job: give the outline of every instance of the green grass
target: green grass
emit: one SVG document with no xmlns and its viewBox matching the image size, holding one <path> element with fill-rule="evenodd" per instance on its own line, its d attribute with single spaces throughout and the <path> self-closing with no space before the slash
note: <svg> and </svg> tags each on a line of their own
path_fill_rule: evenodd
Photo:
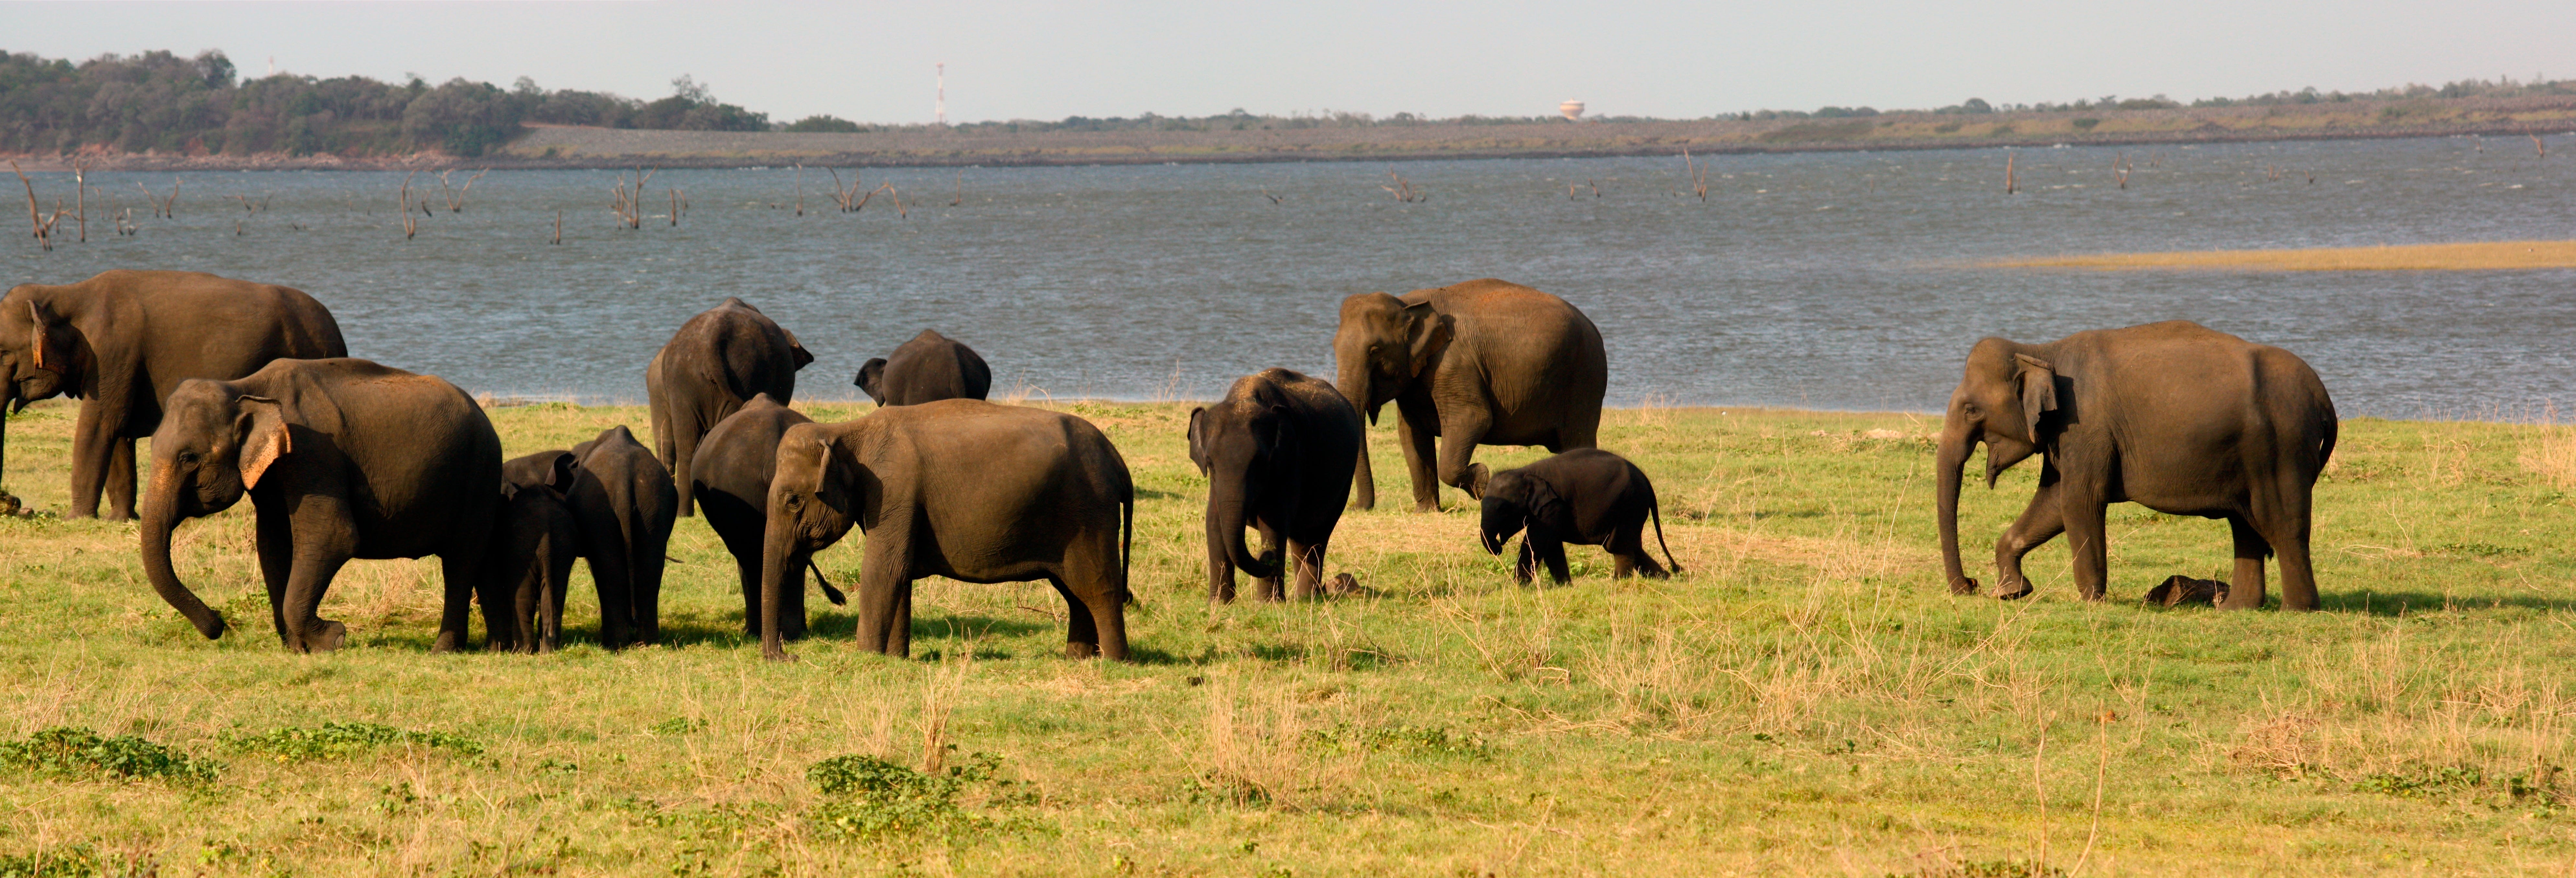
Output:
<svg viewBox="0 0 2576 878">
<path fill-rule="evenodd" d="M 2576 707 L 2576 569 L 2562 548 L 2576 532 L 2576 431 L 2527 425 L 2350 421 L 2319 495 L 2316 551 L 2327 613 L 2141 608 L 2136 600 L 2165 575 L 2228 573 L 2226 525 L 2114 508 L 2111 602 L 2075 600 L 2061 542 L 2030 558 L 2039 595 L 2020 603 L 1948 596 L 1938 573 L 1928 419 L 1904 415 L 1659 408 L 1610 412 L 1602 440 L 1656 477 L 1681 578 L 1611 582 L 1599 550 L 1578 548 L 1572 586 L 1528 591 L 1477 547 L 1470 513 L 1365 512 L 1347 517 L 1330 566 L 1357 574 L 1360 594 L 1317 604 L 1205 606 L 1199 519 L 1205 489 L 1182 445 L 1186 406 L 1078 404 L 1125 452 L 1139 488 L 1132 665 L 1062 660 L 1062 603 L 1040 585 L 922 584 L 912 662 L 857 653 L 848 616 L 823 602 L 798 664 L 768 665 L 743 638 L 731 563 L 700 520 L 681 522 L 665 598 L 666 647 L 602 652 L 587 584 L 575 583 L 569 650 L 553 656 L 428 655 L 438 605 L 434 562 L 356 561 L 341 575 L 324 609 L 351 626 L 350 648 L 332 656 L 286 656 L 263 625 L 205 642 L 147 588 L 131 523 L 0 519 L 0 744 L 93 735 L 132 764 L 214 767 L 211 779 L 0 763 L 0 874 L 943 874 L 1424 875 L 1816 873 L 1855 875 L 2510 873 L 2564 870 L 2576 856 L 2569 734 Z M 262 618 L 247 505 L 182 528 L 176 549 L 185 580 L 238 622 Z M 63 509 L 70 406 L 49 402 L 11 419 L 9 487 L 41 510 Z M 642 410 L 536 405 L 492 410 L 511 454 L 569 445 Z M 1963 502 L 1972 560 L 2027 499 L 2035 465 Z M 818 557 L 837 583 L 855 578 L 856 538 Z M 1403 471 L 1384 427 L 1371 437 L 1381 475 Z M 1535 458 L 1529 449 L 1485 449 L 1496 466 Z M 823 420 L 865 410 L 821 405 Z"/>
</svg>

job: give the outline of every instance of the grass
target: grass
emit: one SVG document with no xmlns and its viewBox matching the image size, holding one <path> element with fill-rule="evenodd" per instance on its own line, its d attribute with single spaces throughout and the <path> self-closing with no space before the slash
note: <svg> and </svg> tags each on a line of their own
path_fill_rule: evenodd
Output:
<svg viewBox="0 0 2576 878">
<path fill-rule="evenodd" d="M 2112 270 L 2157 269 L 2209 269 L 2243 271 L 2450 271 L 2576 268 L 2576 240 L 2420 244 L 2395 246 L 2093 254 L 2005 260 L 1988 263 L 1990 267 L 2031 267 Z"/>
<path fill-rule="evenodd" d="M 2116 507 L 2111 522 L 2114 601 L 2074 600 L 2061 543 L 2032 556 L 2039 595 L 2017 604 L 1945 594 L 1933 534 L 1930 423 L 1916 415 L 1652 408 L 1609 412 L 1603 440 L 1657 478 L 1681 578 L 1612 582 L 1598 550 L 1579 549 L 1572 586 L 1525 590 L 1476 545 L 1469 513 L 1365 512 L 1346 517 L 1331 567 L 1356 573 L 1362 593 L 1320 604 L 1205 606 L 1199 519 L 1204 488 L 1181 442 L 1186 405 L 1074 403 L 1121 446 L 1140 485 L 1133 665 L 1061 660 L 1061 604 L 1039 585 L 922 584 L 912 662 L 857 653 L 848 616 L 823 603 L 799 664 L 767 665 L 741 636 L 732 567 L 701 521 L 684 520 L 672 547 L 663 647 L 605 653 L 585 586 L 567 614 L 573 647 L 555 656 L 428 655 L 437 610 L 434 563 L 361 560 L 342 573 L 324 609 L 351 625 L 350 649 L 325 657 L 287 656 L 259 625 L 208 643 L 150 593 L 126 522 L 0 519 L 0 742 L 56 742 L 50 752 L 151 754 L 119 764 L 215 766 L 203 781 L 86 768 L 82 757 L 0 766 L 0 869 L 12 874 L 1123 874 L 1230 875 L 1806 874 L 1940 876 L 2119 874 L 2510 874 L 2566 871 L 2576 853 L 2567 775 L 2576 707 L 2576 569 L 2562 548 L 2576 532 L 2576 438 L 2566 426 L 2350 421 L 2319 495 L 2317 561 L 2326 613 L 2144 609 L 2137 598 L 2167 574 L 2225 575 L 2226 526 Z M 241 621 L 260 618 L 247 505 L 180 530 L 179 568 L 200 594 Z M 12 419 L 10 487 L 41 509 L 62 509 L 71 407 L 48 402 Z M 567 445 L 643 411 L 546 405 L 493 410 L 510 454 Z M 2020 509 L 2034 477 L 2028 465 L 1965 499 L 1963 530 L 1979 545 Z M 819 556 L 837 582 L 854 576 L 855 547 Z M 1384 427 L 1372 437 L 1380 474 L 1402 472 Z M 1496 465 L 1533 459 L 1529 449 L 1486 449 Z"/>
</svg>

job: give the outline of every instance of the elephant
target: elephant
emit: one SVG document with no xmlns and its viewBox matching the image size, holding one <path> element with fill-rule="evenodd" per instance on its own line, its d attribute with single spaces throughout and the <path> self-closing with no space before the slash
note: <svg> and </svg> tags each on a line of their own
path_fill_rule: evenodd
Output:
<svg viewBox="0 0 2576 878">
<path fill-rule="evenodd" d="M 1417 512 L 1437 510 L 1440 484 L 1450 484 L 1480 498 L 1489 471 L 1471 460 L 1476 445 L 1539 445 L 1553 452 L 1594 446 L 1606 384 L 1606 355 L 1600 332 L 1583 313 L 1559 297 L 1503 280 L 1484 279 L 1394 296 L 1379 292 L 1354 295 L 1343 300 L 1334 345 L 1340 392 L 1374 423 L 1381 407 L 1392 400 L 1399 410 L 1398 435 L 1410 475 Z M 1371 509 L 1377 502 L 1371 464 L 1363 452 L 1355 474 L 1355 508 Z"/>
<path fill-rule="evenodd" d="M 1976 343 L 1967 357 L 1963 378 L 1951 396 L 1936 451 L 1938 521 L 1946 576 L 1954 594 L 1973 594 L 1980 584 L 1964 574 L 1958 549 L 1957 506 L 1963 468 L 1976 443 L 1985 443 L 1989 489 L 2003 471 L 2036 453 L 2043 457 L 2038 489 L 2029 504 L 1995 544 L 2002 599 L 2025 597 L 2033 590 L 2019 563 L 2025 554 L 2063 532 L 2069 536 L 2074 579 L 2085 599 L 2103 599 L 2107 576 L 2105 508 L 2113 502 L 2135 502 L 2163 513 L 2228 519 L 2234 537 L 2235 575 L 2223 607 L 2245 609 L 2264 603 L 2263 558 L 2278 555 L 2283 608 L 2310 611 L 2319 607 L 2309 551 L 2313 486 L 2331 454 L 2340 426 L 2327 390 L 2307 363 L 2286 351 L 2180 320 L 2077 333 L 2046 344 L 2025 344 L 1991 336 Z"/>
<path fill-rule="evenodd" d="M 897 348 L 890 358 L 868 359 L 852 382 L 880 406 L 910 405 L 951 398 L 987 399 L 992 375 L 984 360 L 972 349 L 933 330 L 926 330 Z"/>
<path fill-rule="evenodd" d="M 1528 585 L 1541 561 L 1555 583 L 1562 586 L 1570 580 L 1563 544 L 1603 545 L 1614 558 L 1614 580 L 1636 574 L 1659 579 L 1680 571 L 1661 532 L 1659 504 L 1650 478 L 1629 460 L 1609 451 L 1588 448 L 1568 450 L 1522 467 L 1494 473 L 1482 500 L 1480 535 L 1487 552 L 1498 555 L 1511 536 L 1527 528 L 1515 570 L 1516 581 Z M 1669 570 L 1644 551 L 1641 534 L 1650 517 Z"/>
<path fill-rule="evenodd" d="M 631 642 L 658 643 L 660 638 L 658 607 L 668 542 L 674 529 L 678 492 L 671 474 L 623 425 L 610 428 L 571 449 L 575 473 L 568 495 L 568 504 L 578 524 L 585 556 L 597 591 L 602 619 L 601 642 L 608 649 L 619 649 Z"/>
<path fill-rule="evenodd" d="M 1365 440 L 1360 414 L 1329 383 L 1291 370 L 1275 368 L 1236 380 L 1221 402 L 1191 410 L 1188 431 L 1190 458 L 1210 481 L 1206 521 L 1210 601 L 1231 602 L 1235 595 L 1234 571 L 1238 567 L 1256 578 L 1256 588 L 1263 600 L 1283 600 L 1281 540 L 1296 563 L 1296 597 L 1311 599 L 1320 585 L 1328 544 L 1348 499 L 1354 469 Z M 1244 532 L 1247 525 L 1260 530 L 1265 548 L 1258 559 L 1247 548 Z"/>
<path fill-rule="evenodd" d="M 113 519 L 134 518 L 137 480 L 134 440 L 154 433 L 164 414 L 163 402 L 180 382 L 191 379 L 237 380 L 274 360 L 346 357 L 347 348 L 332 314 L 311 296 L 293 288 L 228 279 L 199 272 L 111 270 L 70 285 L 19 284 L 0 298 L 0 404 L 22 409 L 29 403 L 61 394 L 81 399 L 72 446 L 70 518 L 94 517 L 103 491 Z M 5 450 L 5 428 L 0 428 L 0 450 Z"/>
<path fill-rule="evenodd" d="M 501 596 L 481 567 L 501 497 L 501 444 L 488 418 L 465 393 L 446 381 L 356 359 L 279 359 L 236 381 L 190 379 L 174 388 L 151 442 L 153 472 L 141 504 L 140 551 L 149 580 L 159 595 L 211 640 L 224 634 L 226 622 L 182 583 L 173 570 L 170 538 L 183 520 L 224 511 L 248 494 L 255 507 L 256 547 L 277 633 L 292 652 L 330 651 L 344 643 L 346 627 L 316 612 L 335 575 L 348 560 L 441 556 L 445 600 L 434 649 L 443 652 L 466 648 L 469 606 L 479 596 L 489 631 L 514 631 Z"/>
<path fill-rule="evenodd" d="M 579 471 L 569 451 L 551 450 L 512 459 L 503 463 L 502 501 L 487 554 L 487 575 L 497 593 L 511 598 L 512 631 L 492 630 L 490 648 L 548 654 L 560 648 L 562 612 L 574 560 L 581 555 L 582 541 L 578 522 L 568 504 L 568 493 Z"/>
<path fill-rule="evenodd" d="M 695 515 L 690 468 L 698 442 L 705 433 L 755 395 L 766 392 L 783 404 L 792 402 L 796 372 L 814 360 L 793 334 L 738 297 L 729 299 L 687 321 L 657 353 L 648 366 L 646 380 L 649 410 L 656 452 L 678 488 L 678 515 Z"/>
<path fill-rule="evenodd" d="M 761 637 L 761 570 L 767 499 L 779 441 L 788 428 L 813 421 L 762 393 L 711 429 L 700 442 L 691 471 L 705 521 L 714 529 L 736 561 L 745 607 L 745 637 L 755 639 Z M 781 614 L 784 639 L 802 639 L 808 631 L 801 569 L 798 581 L 785 589 Z M 815 570 L 815 578 L 832 604 L 845 604 L 847 599 Z"/>
<path fill-rule="evenodd" d="M 1046 580 L 1068 605 L 1068 657 L 1129 658 L 1124 622 L 1136 495 L 1124 458 L 1096 426 L 1070 414 L 971 400 L 943 401 L 883 408 L 851 422 L 793 425 L 780 440 L 769 493 L 762 559 L 764 657 L 788 661 L 783 645 L 786 574 L 807 565 L 813 553 L 836 543 L 855 523 L 866 535 L 860 578 L 857 640 L 863 650 L 908 657 L 913 580 L 934 575 L 975 583 Z"/>
</svg>

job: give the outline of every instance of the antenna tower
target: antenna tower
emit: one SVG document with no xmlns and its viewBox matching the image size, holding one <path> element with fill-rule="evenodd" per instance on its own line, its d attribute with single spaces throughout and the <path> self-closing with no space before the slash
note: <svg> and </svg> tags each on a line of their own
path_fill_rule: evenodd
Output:
<svg viewBox="0 0 2576 878">
<path fill-rule="evenodd" d="M 944 62 L 935 63 L 937 85 L 935 107 L 935 124 L 945 126 L 944 77 Z"/>
</svg>

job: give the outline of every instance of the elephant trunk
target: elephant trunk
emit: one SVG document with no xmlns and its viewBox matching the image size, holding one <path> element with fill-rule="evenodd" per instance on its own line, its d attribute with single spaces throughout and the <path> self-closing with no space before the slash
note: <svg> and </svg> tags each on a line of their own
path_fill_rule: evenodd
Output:
<svg viewBox="0 0 2576 878">
<path fill-rule="evenodd" d="M 1229 474 L 1212 487 L 1210 514 L 1206 517 L 1209 539 L 1214 543 L 1223 546 L 1229 559 L 1246 574 L 1259 579 L 1269 579 L 1279 574 L 1275 567 L 1252 555 L 1246 543 L 1245 534 L 1247 515 L 1241 476 Z"/>
<path fill-rule="evenodd" d="M 1369 425 L 1374 426 L 1377 420 L 1379 406 L 1373 404 L 1369 396 L 1371 389 L 1365 366 L 1343 368 L 1335 386 L 1352 405 L 1366 417 Z M 1367 430 L 1362 429 L 1362 440 L 1354 471 L 1354 489 L 1349 508 L 1364 510 L 1373 509 L 1376 502 L 1373 474 L 1366 438 Z"/>
<path fill-rule="evenodd" d="M 217 639 L 226 631 L 226 624 L 221 615 L 203 602 L 175 576 L 171 553 L 171 537 L 176 528 L 185 518 L 177 508 L 178 481 L 165 465 L 154 467 L 155 473 L 143 506 L 140 524 L 140 551 L 151 585 L 165 601 L 184 616 L 208 639 Z"/>
<path fill-rule="evenodd" d="M 761 612 L 760 627 L 764 659 L 775 661 L 793 660 L 783 649 L 783 610 L 789 579 L 795 577 L 795 588 L 802 589 L 802 573 L 809 556 L 798 542 L 794 518 L 778 509 L 771 509 L 764 535 L 761 575 Z"/>
<path fill-rule="evenodd" d="M 1938 479 L 1937 516 L 1946 578 L 1954 594 L 1972 594 L 1979 584 L 1965 575 L 1958 544 L 1958 505 L 1964 465 L 1974 446 L 1973 425 L 1961 423 L 1947 426 L 1940 437 L 1936 457 Z"/>
</svg>

